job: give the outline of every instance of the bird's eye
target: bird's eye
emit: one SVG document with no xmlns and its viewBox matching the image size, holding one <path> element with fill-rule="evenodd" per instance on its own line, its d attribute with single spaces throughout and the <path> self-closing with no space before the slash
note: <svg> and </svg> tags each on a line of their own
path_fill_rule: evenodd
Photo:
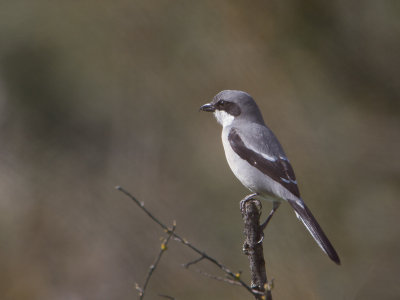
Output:
<svg viewBox="0 0 400 300">
<path fill-rule="evenodd" d="M 218 103 L 220 106 L 224 106 L 226 102 L 223 100 L 219 100 Z"/>
</svg>

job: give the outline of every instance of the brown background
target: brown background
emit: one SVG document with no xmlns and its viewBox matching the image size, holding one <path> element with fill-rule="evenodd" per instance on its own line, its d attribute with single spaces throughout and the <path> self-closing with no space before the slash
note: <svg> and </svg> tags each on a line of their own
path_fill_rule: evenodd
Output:
<svg viewBox="0 0 400 300">
<path fill-rule="evenodd" d="M 400 74 L 400 9 L 398 1 L 252 1 L 88 1 L 2 0 L 0 4 L 0 287 L 1 299 L 136 299 L 134 282 L 142 283 L 148 267 L 158 252 L 162 233 L 133 203 L 113 188 L 122 184 L 167 224 L 176 219 L 178 232 L 234 270 L 243 270 L 243 279 L 249 279 L 247 258 L 240 252 L 243 238 L 239 201 L 248 191 L 236 180 L 226 164 L 220 140 L 220 128 L 211 115 L 198 112 L 198 108 L 222 89 L 247 90 L 258 102 L 267 123 L 277 134 L 293 164 L 303 197 L 336 247 L 342 259 L 342 267 L 337 267 L 321 252 L 287 205 L 282 206 L 268 228 L 265 239 L 265 253 L 269 278 L 275 278 L 275 299 L 400 299 L 400 242 L 399 227 L 400 207 L 399 118 Z M 180 299 L 252 299 L 245 290 L 211 280 L 179 265 L 197 257 L 179 244 L 172 242 L 150 284 L 148 299 L 157 299 L 160 292 Z M 197 267 L 214 274 L 221 274 L 206 262 Z"/>
</svg>

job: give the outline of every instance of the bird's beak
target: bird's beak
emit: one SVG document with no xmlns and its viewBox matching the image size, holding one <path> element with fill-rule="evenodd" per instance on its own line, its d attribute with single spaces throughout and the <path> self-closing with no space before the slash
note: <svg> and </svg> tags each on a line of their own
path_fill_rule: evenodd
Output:
<svg viewBox="0 0 400 300">
<path fill-rule="evenodd" d="M 215 110 L 215 106 L 213 104 L 207 103 L 200 107 L 200 110 L 203 111 L 210 112 L 214 112 Z"/>
</svg>

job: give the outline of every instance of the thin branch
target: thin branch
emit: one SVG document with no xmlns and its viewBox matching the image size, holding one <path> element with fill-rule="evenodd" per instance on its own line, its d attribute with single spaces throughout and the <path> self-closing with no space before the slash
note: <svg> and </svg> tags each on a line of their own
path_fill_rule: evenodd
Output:
<svg viewBox="0 0 400 300">
<path fill-rule="evenodd" d="M 189 268 L 191 265 L 196 264 L 206 258 L 203 256 L 202 256 L 200 257 L 199 258 L 194 260 L 182 265 L 185 268 Z"/>
<path fill-rule="evenodd" d="M 175 230 L 176 226 L 176 222 L 174 221 L 172 229 L 169 231 L 168 236 L 162 243 L 161 245 L 161 249 L 153 264 L 149 266 L 149 270 L 144 283 L 143 288 L 140 288 L 136 283 L 136 288 L 139 292 L 139 299 L 141 300 L 144 298 L 145 292 L 151 277 L 153 273 L 156 269 L 160 261 L 163 254 L 167 249 L 167 247 L 168 243 L 172 236 Z"/>
<path fill-rule="evenodd" d="M 253 289 L 242 280 L 241 281 L 240 277 L 237 272 L 236 274 L 229 269 L 214 258 L 210 256 L 203 251 L 200 250 L 194 246 L 187 240 L 181 237 L 177 233 L 173 232 L 164 224 L 149 211 L 145 208 L 144 203 L 137 200 L 136 198 L 123 188 L 119 186 L 116 186 L 116 189 L 122 192 L 137 204 L 150 218 L 167 232 L 167 233 L 171 233 L 175 240 L 179 241 L 181 243 L 200 255 L 215 265 L 236 281 L 253 295 L 260 295 L 260 293 L 257 289 Z"/>
<path fill-rule="evenodd" d="M 199 269 L 192 269 L 193 271 L 202 275 L 209 278 L 219 281 L 225 282 L 230 284 L 233 285 L 241 286 L 241 285 L 237 280 L 233 279 L 226 278 L 214 275 L 203 271 Z"/>
</svg>

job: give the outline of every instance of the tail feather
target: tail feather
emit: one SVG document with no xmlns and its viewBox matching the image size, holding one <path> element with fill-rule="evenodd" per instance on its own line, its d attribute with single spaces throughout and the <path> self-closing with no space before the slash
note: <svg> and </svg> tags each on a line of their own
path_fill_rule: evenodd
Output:
<svg viewBox="0 0 400 300">
<path fill-rule="evenodd" d="M 311 212 L 302 200 L 297 199 L 295 200 L 290 200 L 288 201 L 295 211 L 298 218 L 305 226 L 311 235 L 320 247 L 336 264 L 340 265 L 340 260 L 338 255 L 334 248 L 327 237 L 314 217 Z"/>
</svg>

